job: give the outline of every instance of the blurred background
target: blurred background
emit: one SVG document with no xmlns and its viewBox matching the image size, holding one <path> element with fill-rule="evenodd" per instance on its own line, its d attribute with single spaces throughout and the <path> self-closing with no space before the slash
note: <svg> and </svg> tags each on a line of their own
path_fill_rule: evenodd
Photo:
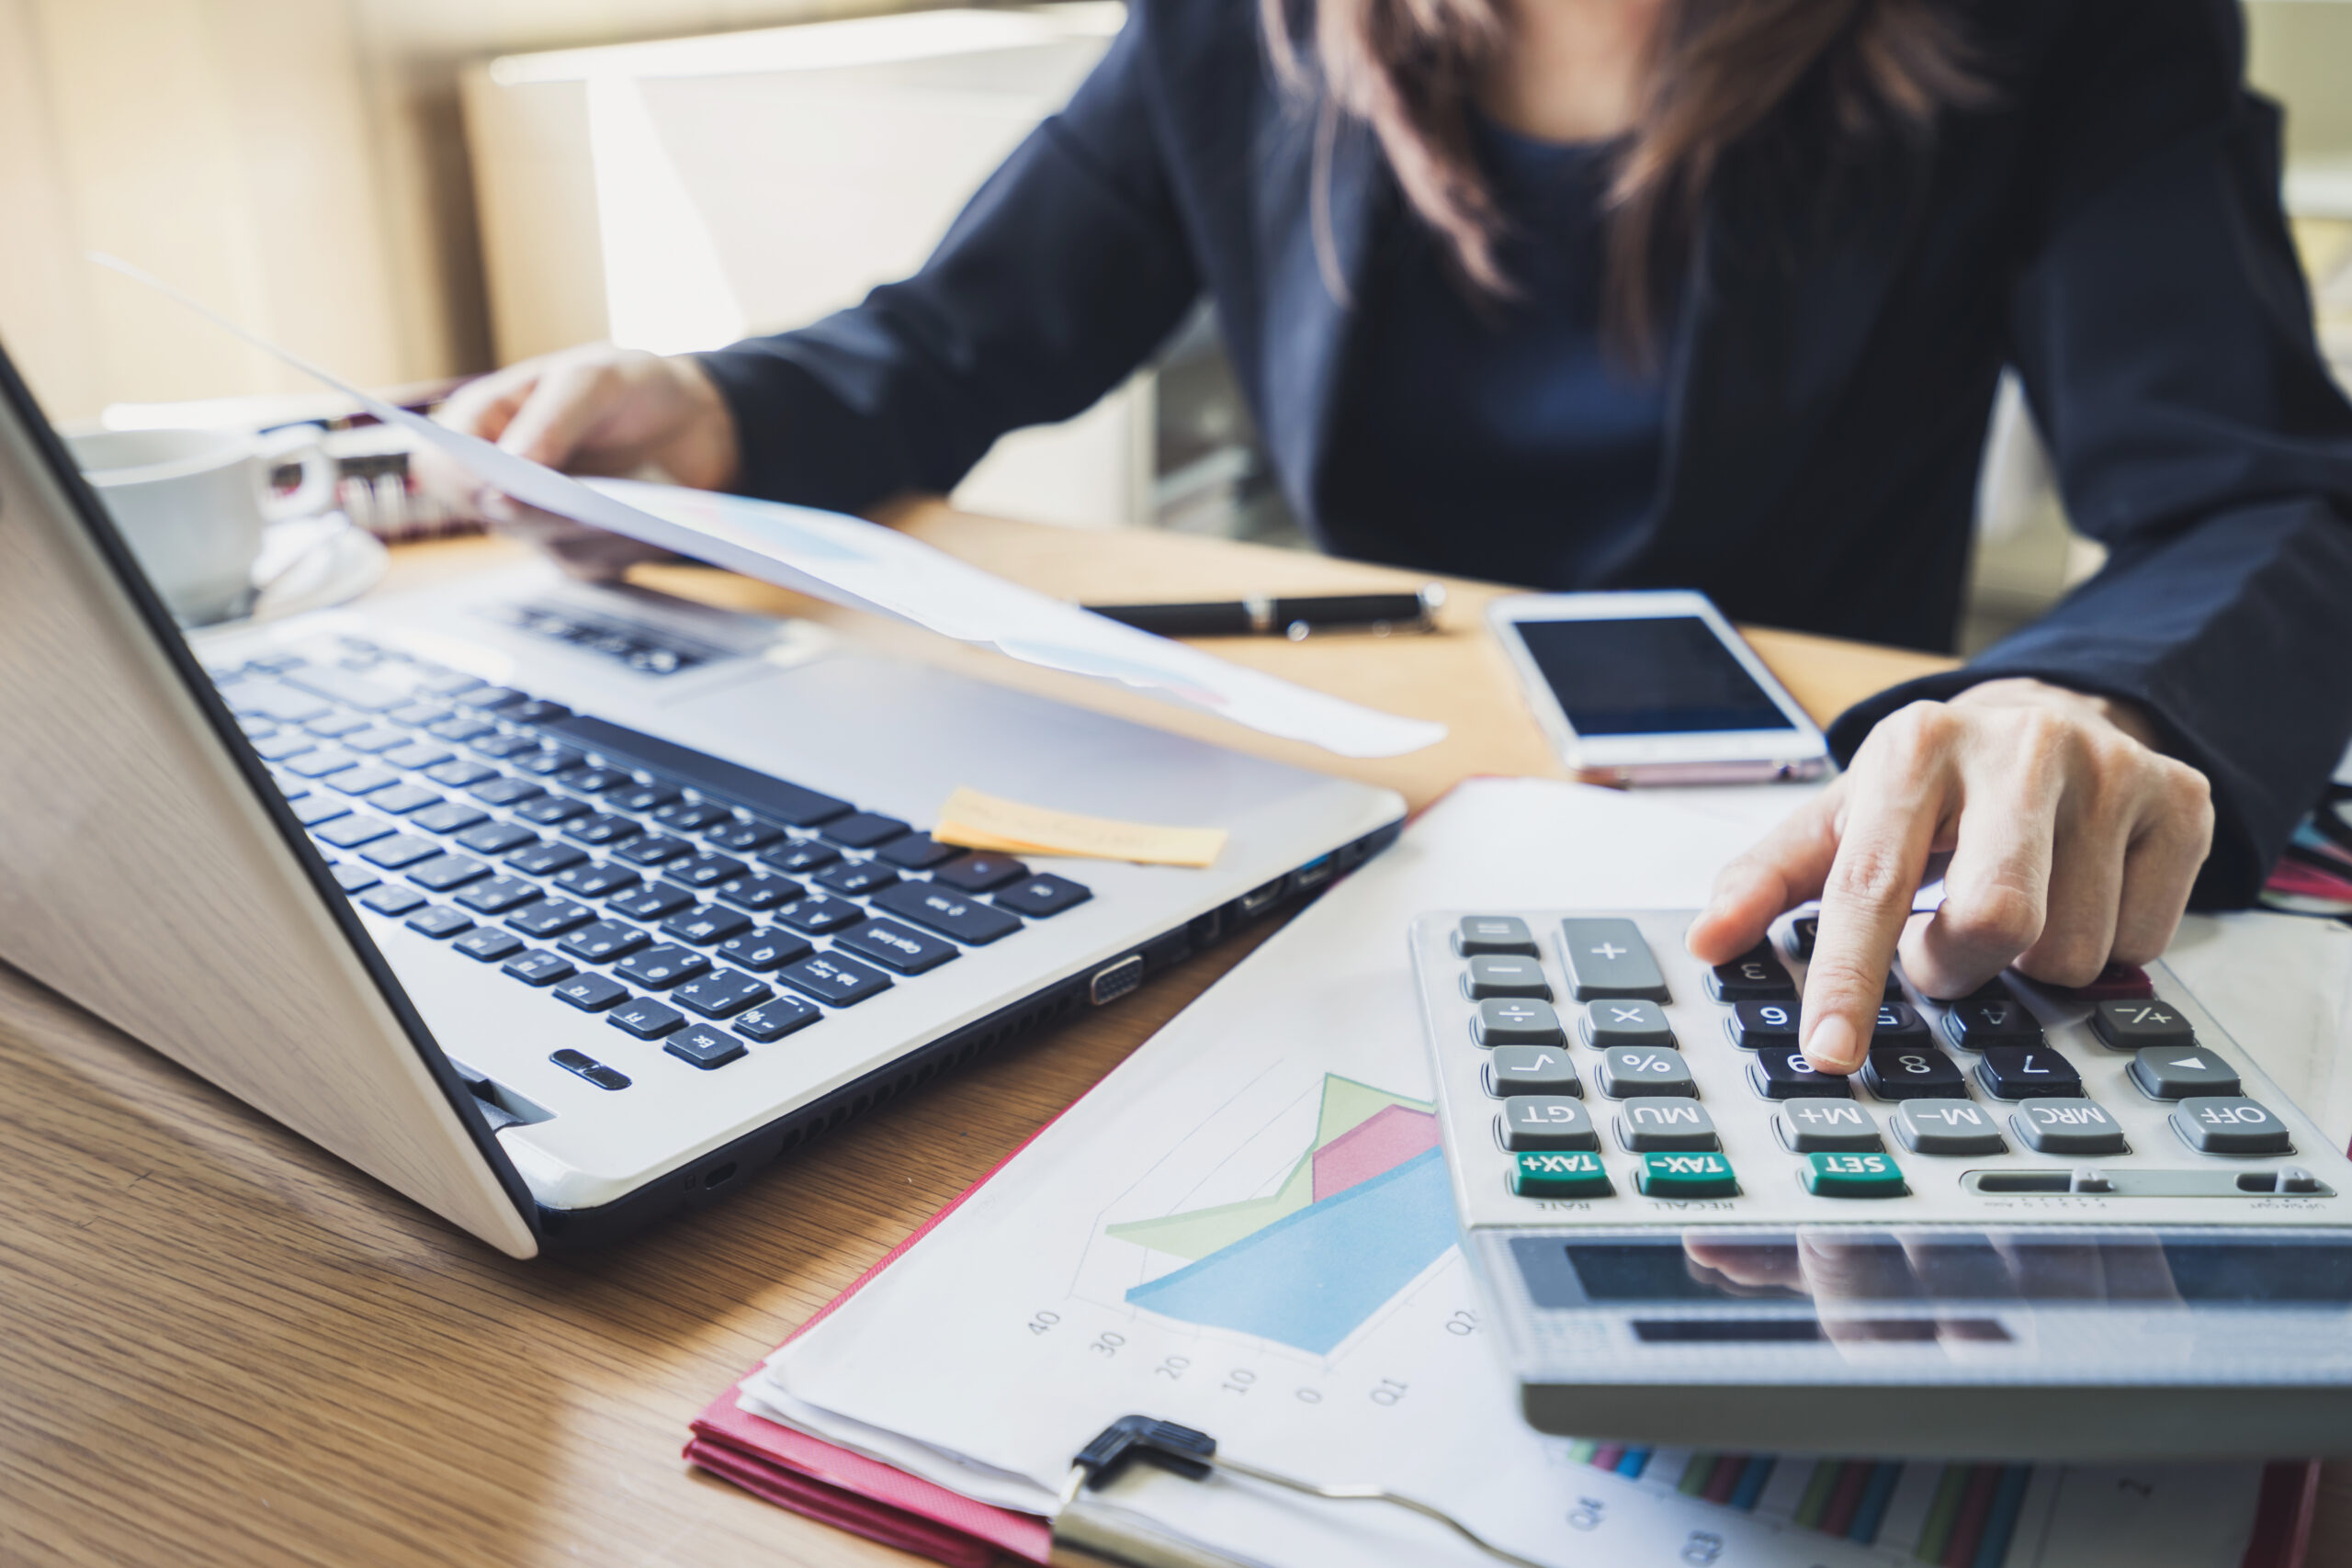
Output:
<svg viewBox="0 0 2352 1568">
<path fill-rule="evenodd" d="M 334 412 L 288 371 L 78 258 L 91 248 L 123 255 L 357 382 L 415 391 L 533 353 L 597 337 L 669 352 L 808 321 L 917 264 L 988 169 L 1081 79 L 1122 19 L 1118 0 L 942 10 L 838 0 L 0 0 L 0 335 L 56 421 L 75 424 L 275 423 Z M 1180 332 L 1148 369 L 1069 425 L 1009 436 L 956 493 L 967 507 L 1077 526 L 1159 526 L 1287 542 L 1293 536 L 1204 315 Z M 2289 108 L 2288 200 L 2332 355 L 2352 378 L 2352 0 L 2256 0 L 2247 6 L 2253 80 Z M 2068 533 L 2030 426 L 2011 395 L 1989 440 L 1967 639 L 1972 648 L 2035 614 L 2098 562 L 2097 548 Z M 402 508 L 398 457 L 376 432 L 339 431 L 349 509 L 387 532 L 441 523 Z"/>
</svg>

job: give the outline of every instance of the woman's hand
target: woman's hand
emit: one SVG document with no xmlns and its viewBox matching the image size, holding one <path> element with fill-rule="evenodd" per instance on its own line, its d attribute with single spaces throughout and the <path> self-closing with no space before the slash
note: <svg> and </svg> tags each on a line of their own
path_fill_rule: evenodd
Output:
<svg viewBox="0 0 2352 1568">
<path fill-rule="evenodd" d="M 2159 955 L 2172 937 L 2210 845 L 2213 818 L 2204 775 L 2157 752 L 2146 717 L 2129 705 L 2021 678 L 1988 681 L 1944 703 L 1917 702 L 1878 723 L 1843 777 L 1719 874 L 1710 903 L 1688 933 L 1690 951 L 1707 963 L 1727 962 L 1751 948 L 1780 912 L 1816 896 L 1823 904 L 1801 1012 L 1801 1049 L 1819 1069 L 1849 1073 L 1863 1063 L 1890 963 L 1899 950 L 1908 976 L 1932 997 L 1962 997 L 2012 963 L 2028 976 L 2066 987 L 2088 983 L 2109 961 L 2140 964 Z M 1933 857 L 1947 855 L 1944 904 L 1933 915 L 1911 916 L 1912 901 Z"/>
<path fill-rule="evenodd" d="M 520 363 L 461 387 L 438 411 L 439 422 L 548 467 L 586 474 L 655 478 L 704 489 L 723 489 L 739 471 L 740 453 L 732 415 L 713 382 L 692 356 L 669 356 L 594 344 Z M 514 504 L 429 449 L 417 454 L 420 482 L 539 545 L 579 576 L 616 577 L 631 563 L 662 557 L 650 547 Z"/>
</svg>

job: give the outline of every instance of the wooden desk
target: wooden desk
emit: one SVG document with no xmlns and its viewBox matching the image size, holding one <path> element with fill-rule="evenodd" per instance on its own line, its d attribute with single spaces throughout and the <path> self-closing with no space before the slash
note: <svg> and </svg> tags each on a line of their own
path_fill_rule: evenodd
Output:
<svg viewBox="0 0 2352 1568">
<path fill-rule="evenodd" d="M 686 1470 L 677 1457 L 689 1419 L 708 1398 L 1133 1048 L 1254 944 L 1250 935 L 1157 979 L 1115 1007 L 1029 1039 L 818 1142 L 718 1207 L 593 1258 L 516 1265 L 481 1247 L 18 976 L 0 976 L 0 1562 L 165 1563 L 877 1563 L 912 1560 L 806 1521 Z M 1438 638 L 1223 641 L 1219 652 L 1388 709 L 1445 719 L 1449 740 L 1417 756 L 1356 765 L 708 572 L 664 570 L 661 585 L 738 606 L 809 614 L 865 640 L 1245 747 L 1394 785 L 1419 807 L 1469 773 L 1557 773 L 1476 615 L 1491 588 L 1457 583 Z M 1283 552 L 1152 534 L 1090 535 L 983 521 L 932 506 L 901 519 L 921 536 L 1012 576 L 1069 597 L 1220 597 L 1413 581 L 1403 574 Z M 1817 716 L 1940 661 L 1799 636 L 1756 634 L 1768 662 Z M 508 546 L 470 542 L 404 550 L 397 581 L 410 587 L 501 559 Z"/>
</svg>

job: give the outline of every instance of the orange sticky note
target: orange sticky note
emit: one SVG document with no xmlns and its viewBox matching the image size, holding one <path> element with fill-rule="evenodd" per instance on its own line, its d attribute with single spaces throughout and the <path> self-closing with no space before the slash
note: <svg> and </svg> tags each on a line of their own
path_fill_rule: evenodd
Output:
<svg viewBox="0 0 2352 1568">
<path fill-rule="evenodd" d="M 959 786 L 942 807 L 931 837 L 943 843 L 999 852 L 1070 856 L 1202 868 L 1213 863 L 1229 837 L 1224 829 L 1156 825 L 1094 817 L 1027 805 Z"/>
</svg>

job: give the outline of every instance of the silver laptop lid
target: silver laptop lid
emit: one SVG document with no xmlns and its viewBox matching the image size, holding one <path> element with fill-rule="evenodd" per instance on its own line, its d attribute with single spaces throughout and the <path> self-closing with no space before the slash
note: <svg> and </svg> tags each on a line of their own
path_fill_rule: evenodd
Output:
<svg viewBox="0 0 2352 1568">
<path fill-rule="evenodd" d="M 512 1257 L 537 1254 L 536 1208 L 466 1088 L 429 1034 L 231 718 L 95 496 L 79 476 L 3 352 L 0 355 L 0 956 L 242 1100 Z"/>
</svg>

